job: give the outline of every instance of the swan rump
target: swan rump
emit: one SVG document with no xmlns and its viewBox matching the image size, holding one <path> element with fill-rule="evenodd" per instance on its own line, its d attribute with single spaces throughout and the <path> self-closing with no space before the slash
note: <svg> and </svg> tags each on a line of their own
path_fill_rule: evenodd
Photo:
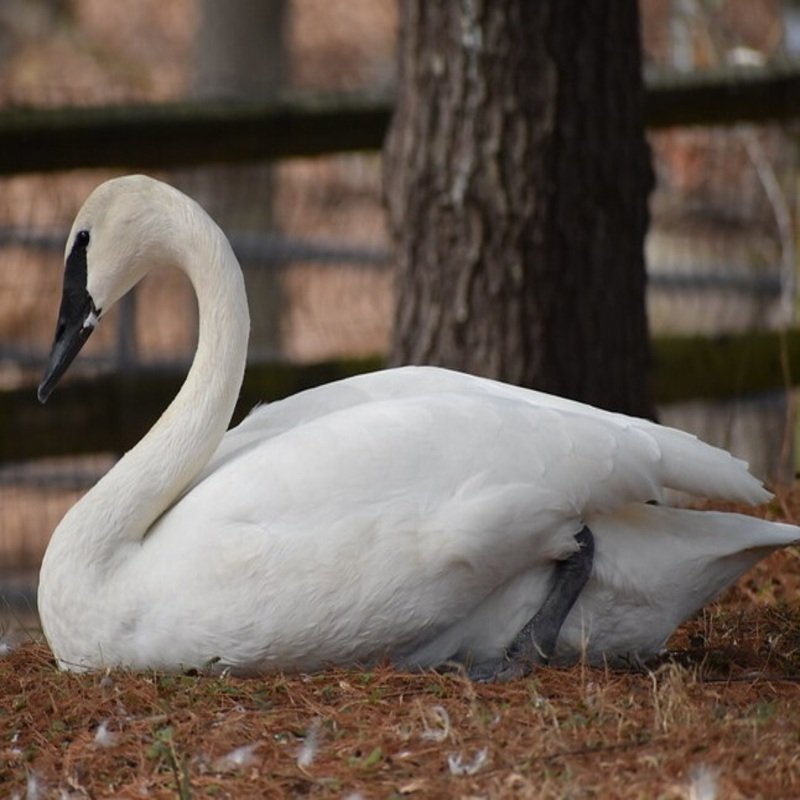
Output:
<svg viewBox="0 0 800 800">
<path fill-rule="evenodd" d="M 581 553 L 576 536 L 587 526 L 594 535 L 594 561 L 587 581 L 563 622 L 552 656 L 563 662 L 583 655 L 593 661 L 647 658 L 660 650 L 675 627 L 769 551 L 800 539 L 798 528 L 734 514 L 691 511 L 647 504 L 662 499 L 664 488 L 758 504 L 770 496 L 741 461 L 680 431 L 533 391 L 438 368 L 408 367 L 358 376 L 259 407 L 237 427 L 225 433 L 241 383 L 249 323 L 240 269 L 224 235 L 197 204 L 169 186 L 140 175 L 101 184 L 78 214 L 67 244 L 67 277 L 51 362 L 40 392 L 45 399 L 104 312 L 154 264 L 174 265 L 186 271 L 198 296 L 200 328 L 197 353 L 183 388 L 150 432 L 63 518 L 49 544 L 40 575 L 39 606 L 45 633 L 61 665 L 70 670 L 122 665 L 133 668 L 181 669 L 211 665 L 247 673 L 365 663 L 386 657 L 403 666 L 426 667 L 457 659 L 477 665 L 501 660 L 528 622 L 547 605 L 559 567 Z"/>
</svg>

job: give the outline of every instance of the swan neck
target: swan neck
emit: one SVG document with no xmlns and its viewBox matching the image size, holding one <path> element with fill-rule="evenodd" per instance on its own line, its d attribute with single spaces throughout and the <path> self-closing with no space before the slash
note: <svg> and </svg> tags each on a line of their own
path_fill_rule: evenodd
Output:
<svg viewBox="0 0 800 800">
<path fill-rule="evenodd" d="M 199 326 L 197 350 L 183 387 L 149 432 L 68 513 L 55 533 L 48 552 L 59 549 L 56 540 L 61 535 L 72 540 L 67 548 L 85 563 L 93 563 L 107 573 L 113 563 L 125 558 L 124 543 L 140 544 L 158 517 L 171 506 L 213 454 L 227 429 L 239 394 L 244 373 L 249 332 L 249 317 L 241 269 L 224 234 L 199 206 L 192 202 L 183 225 L 170 228 L 170 261 L 188 275 L 197 297 Z"/>
</svg>

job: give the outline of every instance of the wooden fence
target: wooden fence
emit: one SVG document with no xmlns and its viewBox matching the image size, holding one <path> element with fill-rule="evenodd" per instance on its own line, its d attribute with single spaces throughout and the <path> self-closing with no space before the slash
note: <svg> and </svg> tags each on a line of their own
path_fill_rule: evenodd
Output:
<svg viewBox="0 0 800 800">
<path fill-rule="evenodd" d="M 267 103 L 178 103 L 165 105 L 98 108 L 13 109 L 0 112 L 0 173 L 4 175 L 95 167 L 150 169 L 214 163 L 276 159 L 380 148 L 391 114 L 391 98 L 371 95 L 327 96 L 293 95 Z M 78 379 L 59 389 L 58 402 L 41 409 L 31 389 L 0 390 L 0 463 L 56 454 L 105 451 L 122 452 L 137 440 L 178 388 L 180 376 L 155 372 L 95 377 L 88 392 Z M 800 330 L 780 333 L 744 334 L 713 339 L 700 337 L 658 337 L 653 343 L 654 358 L 652 382 L 655 399 L 663 403 L 694 398 L 717 398 L 795 385 L 800 374 Z M 800 117 L 800 67 L 775 71 L 739 71 L 648 81 L 646 100 L 646 122 L 652 128 L 793 120 Z M 307 367 L 265 365 L 249 368 L 239 408 L 248 409 L 257 400 L 273 400 L 308 386 L 380 366 L 381 358 L 341 361 Z M 108 418 L 109 409 L 118 409 L 103 431 L 86 421 Z"/>
</svg>

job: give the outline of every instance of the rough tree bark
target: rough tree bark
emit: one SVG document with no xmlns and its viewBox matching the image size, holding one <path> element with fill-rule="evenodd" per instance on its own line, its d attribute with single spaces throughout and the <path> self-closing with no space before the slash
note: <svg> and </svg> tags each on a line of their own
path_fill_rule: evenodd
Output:
<svg viewBox="0 0 800 800">
<path fill-rule="evenodd" d="M 396 320 L 392 360 L 396 363 L 435 363 L 536 388 L 630 413 L 650 414 L 646 385 L 648 355 L 643 248 L 652 175 L 643 126 L 643 100 L 637 2 L 628 0 L 405 0 L 400 3 L 400 73 L 398 101 L 385 152 L 386 196 L 398 267 Z"/>
</svg>

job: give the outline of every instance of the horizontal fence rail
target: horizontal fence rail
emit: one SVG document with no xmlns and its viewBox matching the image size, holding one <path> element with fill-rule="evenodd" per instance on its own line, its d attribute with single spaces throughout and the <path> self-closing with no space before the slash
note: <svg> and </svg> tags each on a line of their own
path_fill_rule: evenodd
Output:
<svg viewBox="0 0 800 800">
<path fill-rule="evenodd" d="M 228 237 L 240 262 L 262 269 L 279 269 L 285 265 L 300 261 L 317 264 L 349 265 L 369 269 L 387 270 L 390 266 L 390 255 L 384 248 L 344 244 L 332 240 L 295 238 L 272 234 L 232 232 Z M 669 292 L 734 292 L 752 296 L 779 297 L 783 288 L 777 275 L 746 274 L 742 269 L 731 268 L 727 273 L 720 270 L 711 272 L 696 268 L 686 269 L 680 273 L 649 272 L 647 278 L 649 287 Z M 116 353 L 111 356 L 82 356 L 83 366 L 98 369 L 135 367 L 135 292 L 122 298 L 117 330 Z M 68 231 L 21 229 L 0 226 L 0 247 L 19 245 L 44 251 L 62 252 Z M 25 368 L 41 368 L 48 353 L 0 341 L 0 359 L 11 361 Z M 161 364 L 161 368 L 183 368 L 184 364 Z"/>
<path fill-rule="evenodd" d="M 0 111 L 0 175 L 85 168 L 110 167 L 153 169 L 213 163 L 231 163 L 380 149 L 391 117 L 393 100 L 391 94 L 325 94 L 295 93 L 257 102 L 219 100 L 146 105 L 39 109 L 19 107 Z M 730 69 L 683 76 L 659 75 L 646 79 L 645 122 L 650 129 L 703 125 L 728 125 L 738 122 L 784 121 L 800 117 L 800 65 L 792 63 L 778 69 Z"/>
<path fill-rule="evenodd" d="M 650 129 L 699 126 L 729 126 L 736 123 L 749 122 L 764 124 L 770 122 L 785 122 L 800 118 L 800 63 L 788 62 L 781 66 L 765 68 L 729 68 L 682 74 L 671 73 L 654 75 L 646 80 L 645 109 L 645 124 Z"/>
<path fill-rule="evenodd" d="M 366 95 L 319 95 L 301 94 L 261 102 L 211 101 L 104 107 L 36 109 L 22 108 L 0 111 L 0 173 L 5 175 L 84 168 L 119 167 L 138 169 L 162 169 L 214 163 L 232 163 L 380 149 L 391 112 L 391 98 Z"/>
<path fill-rule="evenodd" d="M 42 406 L 36 400 L 34 387 L 0 391 L 0 464 L 47 456 L 70 455 L 104 452 L 120 454 L 137 442 L 178 392 L 185 374 L 177 369 L 156 368 L 124 372 L 111 372 L 91 377 L 68 380 L 56 390 L 47 405 Z M 234 417 L 237 423 L 258 403 L 277 400 L 308 388 L 380 368 L 384 359 L 376 358 L 345 359 L 310 365 L 283 364 L 253 365 L 247 370 Z"/>
<path fill-rule="evenodd" d="M 299 261 L 323 264 L 328 263 L 358 265 L 369 267 L 389 267 L 389 254 L 383 248 L 360 245 L 349 245 L 333 240 L 296 238 L 266 233 L 234 233 L 226 234 L 239 260 L 258 266 L 276 267 Z M 45 251 L 63 252 L 69 230 L 50 230 L 20 229 L 0 226 L 0 247 L 18 245 Z"/>
<path fill-rule="evenodd" d="M 65 380 L 45 407 L 36 402 L 34 388 L 30 387 L 0 392 L 0 464 L 45 456 L 103 452 L 122 453 L 138 441 L 178 391 L 184 375 L 176 369 L 148 369 Z M 793 384 L 800 375 L 800 330 L 735 334 L 718 337 L 694 336 L 656 337 L 653 341 L 652 391 L 656 402 L 665 404 L 691 399 L 720 399 L 781 389 Z M 255 364 L 247 369 L 234 421 L 240 420 L 255 404 L 280 399 L 303 389 L 383 367 L 383 356 L 359 359 L 343 359 L 311 365 Z"/>
</svg>

